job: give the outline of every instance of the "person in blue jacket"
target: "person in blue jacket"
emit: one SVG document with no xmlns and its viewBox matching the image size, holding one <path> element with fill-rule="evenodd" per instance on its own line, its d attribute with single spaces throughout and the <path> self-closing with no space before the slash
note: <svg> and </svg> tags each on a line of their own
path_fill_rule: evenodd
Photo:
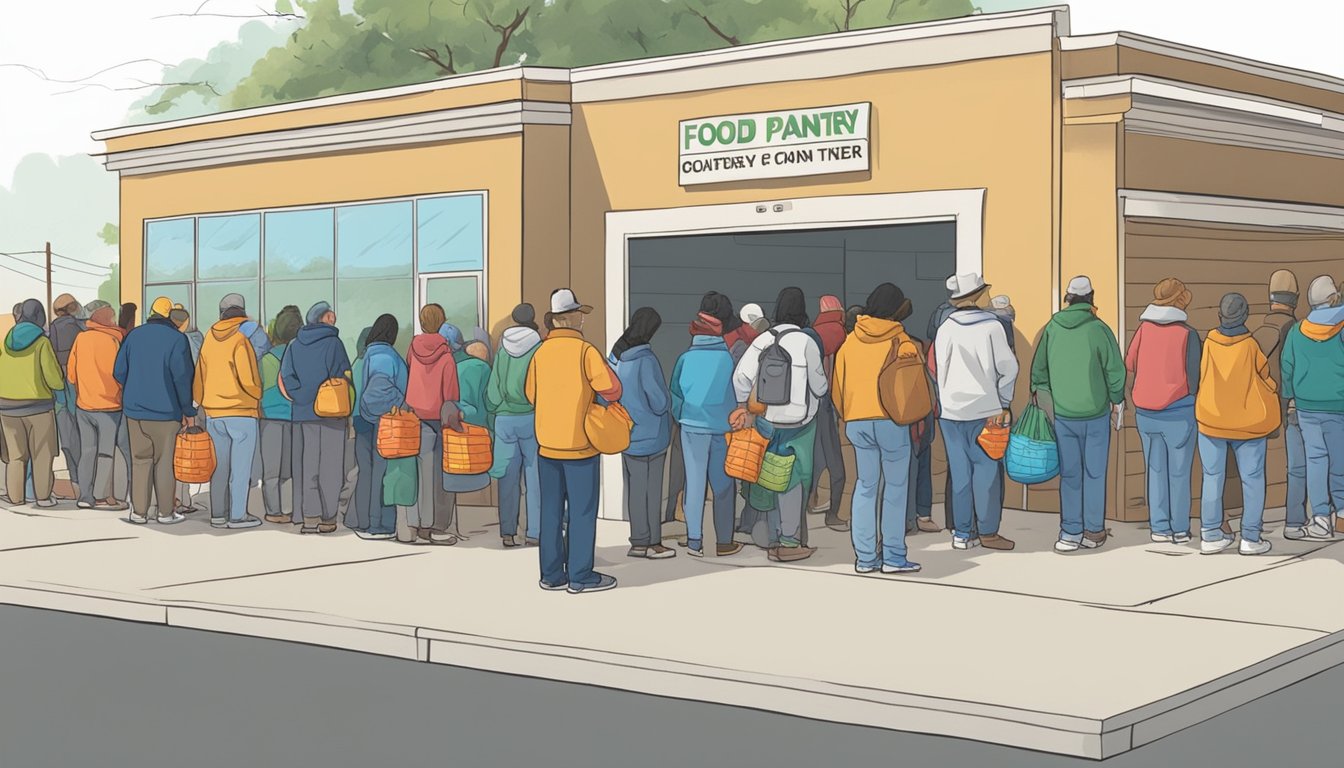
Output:
<svg viewBox="0 0 1344 768">
<path fill-rule="evenodd" d="M 337 531 L 338 497 L 343 485 L 346 417 L 323 417 L 314 412 L 319 386 L 332 378 L 350 379 L 351 362 L 336 325 L 336 315 L 327 302 L 321 301 L 311 307 L 306 316 L 306 323 L 285 351 L 280 370 L 281 393 L 292 402 L 292 419 L 296 436 L 291 451 L 294 503 L 293 508 L 301 513 L 304 522 L 300 532 L 306 534 L 327 534 Z"/>
<path fill-rule="evenodd" d="M 395 408 L 405 408 L 405 397 L 408 384 L 408 366 L 394 348 L 400 326 L 394 316 L 385 313 L 377 318 L 369 331 L 358 378 L 355 382 L 357 396 L 354 419 L 355 429 L 355 453 L 358 470 L 353 505 L 357 522 L 353 527 L 360 538 L 371 540 L 390 540 L 395 538 L 396 506 L 384 504 L 383 483 L 388 461 L 377 451 L 379 419 Z"/>
<path fill-rule="evenodd" d="M 626 503 L 631 529 L 629 557 L 663 559 L 674 557 L 675 551 L 661 544 L 661 519 L 663 478 L 670 438 L 670 394 L 661 366 L 649 343 L 661 325 L 661 316 L 651 307 L 641 307 L 632 314 L 629 325 L 612 347 L 610 359 L 622 384 L 621 404 L 630 414 L 634 422 L 630 446 L 623 454 Z"/>
<path fill-rule="evenodd" d="M 724 466 L 727 453 L 726 433 L 730 430 L 730 417 L 737 406 L 733 383 L 734 361 L 724 340 L 722 323 L 714 314 L 717 296 L 708 293 L 702 301 L 701 310 L 691 324 L 692 345 L 677 359 L 671 379 L 673 414 L 679 425 L 686 480 L 683 508 L 687 526 L 687 548 L 690 555 L 703 558 L 703 519 L 706 484 L 712 489 L 717 556 L 729 556 L 740 551 L 743 545 L 733 540 L 735 509 L 734 483 L 726 474 Z"/>
<path fill-rule="evenodd" d="M 157 509 L 157 522 L 163 524 L 179 523 L 186 518 L 174 508 L 175 479 L 173 463 L 176 437 L 180 427 L 189 425 L 196 412 L 193 402 L 192 387 L 195 371 L 188 339 L 172 322 L 169 316 L 173 306 L 170 300 L 161 296 L 152 303 L 150 317 L 146 323 L 131 330 L 120 346 L 114 365 L 113 376 L 123 389 L 123 412 L 126 419 L 131 453 L 131 509 L 128 519 L 130 523 L 143 524 L 149 521 L 152 492 Z"/>
</svg>

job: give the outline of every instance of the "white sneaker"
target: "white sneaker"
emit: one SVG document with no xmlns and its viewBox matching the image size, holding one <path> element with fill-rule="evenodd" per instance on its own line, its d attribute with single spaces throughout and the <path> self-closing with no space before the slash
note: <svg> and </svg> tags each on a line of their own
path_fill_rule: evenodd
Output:
<svg viewBox="0 0 1344 768">
<path fill-rule="evenodd" d="M 1334 533 L 1333 518 L 1328 516 L 1315 516 L 1306 528 L 1306 532 L 1307 538 L 1326 540 L 1334 539 Z"/>
<path fill-rule="evenodd" d="M 54 498 L 50 498 L 35 501 L 35 506 L 42 508 L 50 508 L 56 506 L 56 502 Z"/>
<path fill-rule="evenodd" d="M 1282 534 L 1284 539 L 1289 540 L 1303 540 L 1309 538 L 1308 530 L 1308 526 L 1295 526 L 1293 527 L 1285 527 Z"/>
<path fill-rule="evenodd" d="M 1239 551 L 1241 555 L 1259 555 L 1267 553 L 1273 548 L 1269 540 L 1263 539 L 1257 542 L 1253 542 L 1243 538 L 1240 543 Z"/>
<path fill-rule="evenodd" d="M 1152 533 L 1150 536 L 1152 542 L 1157 543 L 1174 543 L 1174 535 L 1170 534 L 1160 534 Z"/>
<path fill-rule="evenodd" d="M 1077 551 L 1081 546 L 1080 542 L 1078 542 L 1061 539 L 1054 544 L 1054 551 L 1061 553 L 1068 553 Z"/>
<path fill-rule="evenodd" d="M 1230 547 L 1235 543 L 1235 539 L 1231 537 L 1226 537 L 1213 541 L 1201 541 L 1201 554 L 1209 555 L 1219 553 Z"/>
<path fill-rule="evenodd" d="M 964 539 L 960 537 L 954 536 L 952 543 L 953 549 L 960 550 L 967 550 L 980 547 L 981 543 L 979 538 Z"/>
<path fill-rule="evenodd" d="M 170 525 L 182 522 L 186 519 L 184 515 L 175 512 L 166 517 L 160 516 L 154 519 L 154 522 L 164 525 Z"/>
<path fill-rule="evenodd" d="M 355 531 L 356 536 L 361 539 L 375 541 L 390 540 L 395 538 L 395 533 L 372 533 L 365 531 Z"/>
<path fill-rule="evenodd" d="M 1188 544 L 1191 540 L 1191 534 L 1187 533 L 1174 533 L 1172 539 L 1174 544 Z"/>
<path fill-rule="evenodd" d="M 864 575 L 875 573 L 879 571 L 879 566 L 867 566 L 855 564 L 855 571 L 857 574 Z"/>
<path fill-rule="evenodd" d="M 146 516 L 140 515 L 133 511 L 131 511 L 128 516 L 127 521 L 132 524 L 142 525 L 147 523 L 148 519 Z"/>
<path fill-rule="evenodd" d="M 922 569 L 922 565 L 908 561 L 902 565 L 895 565 L 883 564 L 881 567 L 881 572 L 888 575 L 897 574 L 913 573 L 918 572 Z"/>
</svg>

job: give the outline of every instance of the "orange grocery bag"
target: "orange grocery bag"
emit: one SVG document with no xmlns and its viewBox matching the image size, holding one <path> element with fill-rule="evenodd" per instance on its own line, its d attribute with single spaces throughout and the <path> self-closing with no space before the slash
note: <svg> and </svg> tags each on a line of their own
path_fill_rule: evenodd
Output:
<svg viewBox="0 0 1344 768">
<path fill-rule="evenodd" d="M 726 433 L 727 447 L 724 470 L 729 477 L 752 483 L 757 482 L 760 473 L 765 452 L 769 441 L 753 427 L 750 427 Z"/>
<path fill-rule="evenodd" d="M 192 426 L 179 431 L 175 441 L 173 463 L 175 480 L 185 483 L 206 483 L 210 481 L 216 465 L 213 441 L 202 427 Z"/>
<path fill-rule="evenodd" d="M 463 431 L 459 432 L 449 428 L 443 428 L 442 468 L 445 473 L 460 475 L 473 475 L 487 472 L 493 464 L 493 450 L 490 434 L 485 427 L 463 423 Z"/>
<path fill-rule="evenodd" d="M 978 443 L 988 456 L 997 461 L 1003 459 L 1007 449 L 1010 433 L 1009 427 L 987 422 L 977 439 Z"/>
<path fill-rule="evenodd" d="M 419 454 L 421 422 L 414 412 L 394 407 L 390 412 L 384 415 L 379 419 L 376 445 L 379 455 L 386 459 L 408 458 Z"/>
</svg>

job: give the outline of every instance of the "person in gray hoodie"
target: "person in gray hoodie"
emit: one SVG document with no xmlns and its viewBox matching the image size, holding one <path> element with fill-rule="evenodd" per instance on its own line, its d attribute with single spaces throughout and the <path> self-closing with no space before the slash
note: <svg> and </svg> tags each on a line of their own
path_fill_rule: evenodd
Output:
<svg viewBox="0 0 1344 768">
<path fill-rule="evenodd" d="M 512 315 L 515 324 L 503 332 L 486 390 L 487 408 L 495 417 L 495 458 L 490 474 L 498 480 L 500 534 L 505 547 L 518 547 L 517 536 L 520 519 L 520 490 L 526 489 L 526 544 L 536 547 L 540 531 L 540 496 L 537 458 L 539 449 L 535 431 L 535 412 L 524 391 L 528 368 L 541 339 L 535 321 L 535 309 L 526 302 L 514 308 Z"/>
</svg>

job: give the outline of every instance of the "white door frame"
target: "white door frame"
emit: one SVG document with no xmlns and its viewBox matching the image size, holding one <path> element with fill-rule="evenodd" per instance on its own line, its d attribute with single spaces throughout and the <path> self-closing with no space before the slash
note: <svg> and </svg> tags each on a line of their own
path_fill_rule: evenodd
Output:
<svg viewBox="0 0 1344 768">
<path fill-rule="evenodd" d="M 958 273 L 983 271 L 983 220 L 985 188 L 917 192 L 829 196 L 606 213 L 605 276 L 606 339 L 615 339 L 622 333 L 629 309 L 628 246 L 630 239 L 705 234 L 798 230 L 916 223 L 932 221 L 955 221 L 956 230 L 956 268 Z M 617 520 L 626 519 L 620 456 L 604 456 L 600 517 Z"/>
</svg>

